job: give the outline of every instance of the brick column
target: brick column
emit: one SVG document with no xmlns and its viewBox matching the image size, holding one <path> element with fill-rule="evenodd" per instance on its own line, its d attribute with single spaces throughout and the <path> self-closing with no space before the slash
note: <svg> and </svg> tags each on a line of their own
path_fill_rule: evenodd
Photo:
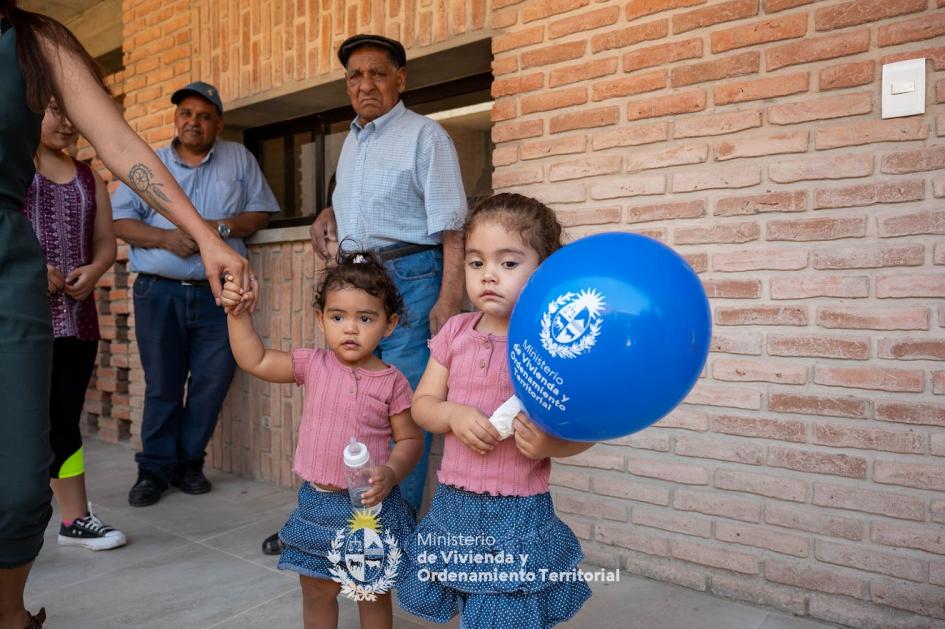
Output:
<svg viewBox="0 0 945 629">
<path fill-rule="evenodd" d="M 174 137 L 173 108 L 169 99 L 175 90 L 192 80 L 192 20 L 191 3 L 183 0 L 172 1 L 152 0 L 123 0 L 123 15 L 125 119 L 154 149 L 164 145 Z M 140 428 L 144 399 L 144 376 L 134 335 L 134 316 L 131 289 L 135 276 L 127 266 L 127 246 L 121 243 L 113 277 L 113 298 L 108 310 L 115 323 L 115 337 L 111 342 L 113 371 L 118 389 L 112 397 L 111 423 L 118 429 L 114 436 L 129 434 L 133 445 L 140 446 Z"/>
</svg>

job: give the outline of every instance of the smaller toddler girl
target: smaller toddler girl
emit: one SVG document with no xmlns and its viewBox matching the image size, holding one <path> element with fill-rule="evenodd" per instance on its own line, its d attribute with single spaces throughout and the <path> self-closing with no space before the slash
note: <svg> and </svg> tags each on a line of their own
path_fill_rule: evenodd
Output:
<svg viewBox="0 0 945 629">
<path fill-rule="evenodd" d="M 381 534 L 389 529 L 401 549 L 416 520 L 412 510 L 402 498 L 397 485 L 417 463 L 422 447 L 422 434 L 410 416 L 411 388 L 402 373 L 372 354 L 380 341 L 394 330 L 403 307 L 401 297 L 381 264 L 370 253 L 341 253 L 338 264 L 326 270 L 315 294 L 316 321 L 330 349 L 295 349 L 289 352 L 265 348 L 246 310 L 234 315 L 234 307 L 252 296 L 227 275 L 221 301 L 227 310 L 230 344 L 237 363 L 244 371 L 273 383 L 296 383 L 306 388 L 293 469 L 305 482 L 298 492 L 298 506 L 280 532 L 284 547 L 278 567 L 299 572 L 303 596 L 303 616 L 306 629 L 337 626 L 339 584 L 332 579 L 332 543 L 339 530 L 346 529 L 354 511 L 345 486 L 343 452 L 351 437 L 366 445 L 375 465 L 370 488 L 363 496 L 364 506 L 383 505 L 379 517 Z M 358 602 L 362 628 L 389 628 L 393 625 L 390 592 Z"/>
</svg>

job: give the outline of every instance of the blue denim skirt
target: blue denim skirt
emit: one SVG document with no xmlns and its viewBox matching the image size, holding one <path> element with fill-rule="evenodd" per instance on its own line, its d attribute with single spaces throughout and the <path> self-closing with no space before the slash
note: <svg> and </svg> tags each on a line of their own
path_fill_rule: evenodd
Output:
<svg viewBox="0 0 945 629">
<path fill-rule="evenodd" d="M 587 584 L 576 577 L 578 565 L 583 556 L 579 542 L 569 527 L 555 515 L 550 493 L 523 497 L 480 494 L 441 484 L 437 489 L 429 512 L 406 544 L 398 591 L 398 603 L 407 611 L 434 622 L 445 623 L 461 610 L 462 626 L 474 629 L 544 629 L 567 620 L 576 614 L 591 593 Z"/>
<path fill-rule="evenodd" d="M 352 507 L 348 493 L 344 491 L 320 491 L 305 482 L 298 491 L 298 505 L 278 534 L 284 545 L 284 550 L 276 567 L 293 571 L 306 576 L 330 580 L 332 576 L 330 571 L 334 564 L 327 557 L 332 551 L 332 544 L 340 530 L 346 529 L 353 514 Z M 403 499 L 396 485 L 383 503 L 379 518 L 381 535 L 389 530 L 401 550 L 411 536 L 417 521 L 412 509 Z"/>
</svg>

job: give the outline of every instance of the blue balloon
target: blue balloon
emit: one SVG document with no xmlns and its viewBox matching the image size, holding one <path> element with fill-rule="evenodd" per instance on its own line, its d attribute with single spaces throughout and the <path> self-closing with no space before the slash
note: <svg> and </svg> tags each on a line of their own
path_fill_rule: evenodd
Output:
<svg viewBox="0 0 945 629">
<path fill-rule="evenodd" d="M 707 356 L 711 334 L 711 314 L 701 281 L 681 256 L 658 241 L 637 234 L 609 233 L 586 237 L 560 249 L 544 261 L 525 285 L 512 313 L 509 330 L 509 364 L 515 390 L 528 415 L 547 433 L 572 441 L 598 441 L 629 435 L 659 420 L 683 400 L 699 377 Z"/>
</svg>

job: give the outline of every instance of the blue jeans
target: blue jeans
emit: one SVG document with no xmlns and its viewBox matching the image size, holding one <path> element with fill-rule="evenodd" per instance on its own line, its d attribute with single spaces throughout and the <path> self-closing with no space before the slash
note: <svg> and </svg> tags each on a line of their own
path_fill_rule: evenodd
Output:
<svg viewBox="0 0 945 629">
<path fill-rule="evenodd" d="M 390 336 L 382 340 L 376 353 L 382 360 L 398 368 L 406 377 L 412 388 L 416 388 L 426 366 L 429 356 L 427 342 L 430 337 L 429 328 L 429 313 L 438 298 L 442 281 L 443 259 L 441 250 L 429 250 L 385 262 L 385 266 L 402 296 L 405 307 L 405 315 Z M 416 467 L 400 484 L 401 492 L 406 501 L 419 511 L 428 469 L 428 457 L 432 441 L 431 433 L 424 433 L 424 447 L 422 456 Z"/>
<path fill-rule="evenodd" d="M 145 400 L 141 432 L 142 450 L 135 457 L 140 469 L 150 471 L 167 483 L 179 465 L 203 465 L 206 446 L 212 436 L 220 409 L 234 374 L 236 364 L 229 346 L 225 312 L 215 302 L 209 286 L 183 285 L 178 281 L 142 274 L 136 279 L 133 289 L 135 312 L 135 330 L 146 382 Z"/>
</svg>

